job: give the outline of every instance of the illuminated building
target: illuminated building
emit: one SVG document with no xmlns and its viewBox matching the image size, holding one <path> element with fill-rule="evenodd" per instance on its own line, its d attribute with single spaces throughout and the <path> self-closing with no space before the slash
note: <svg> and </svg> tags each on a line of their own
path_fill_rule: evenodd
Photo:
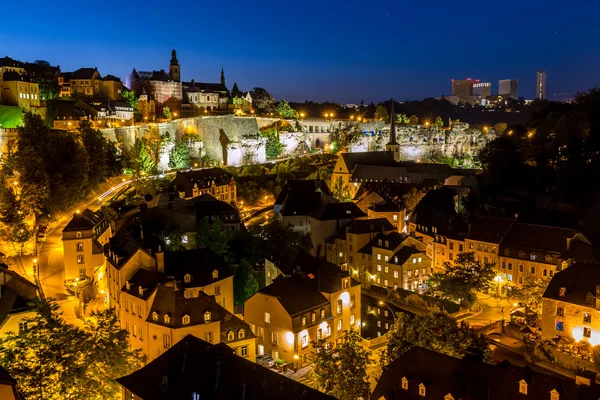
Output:
<svg viewBox="0 0 600 400">
<path fill-rule="evenodd" d="M 27 329 L 33 323 L 31 319 L 35 318 L 36 314 L 35 307 L 31 304 L 39 295 L 38 287 L 25 278 L 8 268 L 7 264 L 0 264 L 0 310 L 0 338 L 4 338 L 9 331 L 15 334 Z M 2 396 L 3 390 L 0 381 L 0 399 L 5 399 Z M 0 376 L 2 370 L 0 366 Z"/>
<path fill-rule="evenodd" d="M 473 84 L 472 91 L 472 95 L 481 96 L 481 98 L 485 98 L 487 96 L 491 95 L 491 83 L 487 82 L 478 82 Z"/>
<path fill-rule="evenodd" d="M 513 99 L 518 99 L 518 80 L 514 79 L 499 80 L 499 87 L 498 94 L 505 97 L 509 97 Z"/>
<path fill-rule="evenodd" d="M 27 74 L 24 63 L 12 59 L 8 57 L 0 58 L 0 104 L 16 106 L 29 111 L 33 107 L 40 107 L 40 98 L 39 85 L 31 81 L 31 77 Z"/>
<path fill-rule="evenodd" d="M 267 354 L 290 363 L 294 362 L 298 368 L 310 364 L 314 356 L 311 342 L 320 339 L 325 339 L 334 343 L 341 335 L 344 330 L 355 329 L 360 331 L 361 317 L 361 284 L 335 265 L 301 251 L 293 253 L 290 258 L 283 254 L 279 267 L 282 272 L 272 283 L 259 291 L 247 300 L 244 306 L 244 320 L 250 324 L 257 337 L 258 355 Z"/>
<path fill-rule="evenodd" d="M 469 78 L 465 80 L 458 80 L 452 79 L 452 96 L 473 96 L 473 86 L 475 83 L 479 83 L 479 80 L 472 80 Z"/>
<path fill-rule="evenodd" d="M 179 193 L 179 197 L 189 199 L 205 194 L 209 194 L 219 200 L 224 202 L 234 204 L 237 200 L 237 188 L 234 176 L 223 169 L 219 168 L 203 168 L 205 169 L 177 172 L 176 176 L 170 185 L 170 191 Z"/>
<path fill-rule="evenodd" d="M 542 70 L 538 70 L 536 74 L 536 98 L 540 100 L 545 100 L 546 98 L 546 72 Z"/>
</svg>

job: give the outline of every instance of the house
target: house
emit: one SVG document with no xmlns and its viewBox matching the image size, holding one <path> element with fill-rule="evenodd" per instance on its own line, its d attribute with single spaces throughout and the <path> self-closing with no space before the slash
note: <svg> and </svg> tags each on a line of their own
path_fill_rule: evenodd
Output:
<svg viewBox="0 0 600 400">
<path fill-rule="evenodd" d="M 378 152 L 367 152 L 345 153 L 341 153 L 337 160 L 332 173 L 331 181 L 331 185 L 335 186 L 337 182 L 341 179 L 342 186 L 347 186 L 353 198 L 358 189 L 359 182 L 351 182 L 351 178 L 356 167 L 360 165 L 374 166 L 391 167 L 395 166 L 398 163 L 394 160 L 393 153 L 386 151 L 382 151 Z"/>
<path fill-rule="evenodd" d="M 183 82 L 183 89 L 185 106 L 189 106 L 194 110 L 205 112 L 220 110 L 227 110 L 227 104 L 230 93 L 225 84 L 225 78 L 224 71 L 222 68 L 220 82 L 218 83 L 195 82 L 193 79 L 189 82 Z"/>
<path fill-rule="evenodd" d="M 0 366 L 0 398 L 4 400 L 23 400 L 23 397 L 19 393 L 17 389 L 17 382 L 10 375 L 5 369 Z"/>
<path fill-rule="evenodd" d="M 31 107 L 40 107 L 40 99 L 39 85 L 31 80 L 31 76 L 27 73 L 25 64 L 9 57 L 0 58 L 0 104 L 16 106 L 29 111 Z"/>
<path fill-rule="evenodd" d="M 64 94 L 68 92 L 70 96 L 76 96 L 89 97 L 100 96 L 101 92 L 102 77 L 96 68 L 80 68 L 75 71 L 70 73 L 68 72 L 61 74 L 61 78 L 59 78 L 59 86 L 67 85 L 71 88 Z"/>
<path fill-rule="evenodd" d="M 275 200 L 274 205 L 274 212 L 277 217 L 280 213 L 282 208 L 288 197 L 293 198 L 299 195 L 318 192 L 318 193 L 322 193 L 326 196 L 333 197 L 332 193 L 326 182 L 320 179 L 314 180 L 287 180 Z"/>
<path fill-rule="evenodd" d="M 104 245 L 107 244 L 112 234 L 112 230 L 110 224 L 104 217 L 101 212 L 94 212 L 87 209 L 82 212 L 76 212 L 62 231 L 62 240 L 64 255 L 63 259 L 65 274 L 65 282 L 69 283 L 82 278 L 93 278 L 97 286 L 99 292 L 103 293 L 106 288 L 105 286 L 104 267 L 105 262 L 104 255 Z"/>
<path fill-rule="evenodd" d="M 574 264 L 563 270 L 554 274 L 543 295 L 542 308 L 542 335 L 544 339 L 553 339 L 557 337 L 563 337 L 569 339 L 574 343 L 582 340 L 594 345 L 600 344 L 600 317 L 597 313 L 600 309 L 600 303 L 597 299 L 600 294 L 600 264 L 580 262 Z"/>
<path fill-rule="evenodd" d="M 182 280 L 141 269 L 127 282 L 121 293 L 121 302 L 123 306 L 120 312 L 120 323 L 130 334 L 131 345 L 142 350 L 151 360 L 157 357 L 188 334 L 193 335 L 211 343 L 225 343 L 240 355 L 254 362 L 256 354 L 256 341 L 253 333 L 248 325 L 222 306 L 221 301 L 214 294 L 210 295 L 201 290 L 190 289 L 191 284 L 197 287 L 197 283 L 191 283 L 187 276 Z"/>
<path fill-rule="evenodd" d="M 361 325 L 361 336 L 365 339 L 372 339 L 380 337 L 388 333 L 394 322 L 398 313 L 406 313 L 408 312 L 391 304 L 386 303 L 374 297 L 362 293 L 361 302 L 361 312 L 362 318 Z"/>
<path fill-rule="evenodd" d="M 17 333 L 28 328 L 28 319 L 35 316 L 35 312 L 29 303 L 38 296 L 38 287 L 29 281 L 8 268 L 5 264 L 0 264 L 0 338 L 9 332 Z M 0 381 L 0 393 L 2 393 L 2 385 Z"/>
<path fill-rule="evenodd" d="M 244 320 L 250 324 L 257 337 L 258 355 L 269 354 L 275 359 L 280 359 L 299 367 L 310 364 L 313 357 L 312 342 L 319 339 L 326 339 L 334 343 L 341 335 L 344 330 L 355 329 L 360 330 L 361 322 L 361 284 L 352 278 L 349 273 L 341 270 L 335 265 L 301 251 L 283 267 L 287 272 L 278 276 L 273 282 L 256 293 L 244 303 Z"/>
<path fill-rule="evenodd" d="M 519 367 L 511 364 L 506 360 L 497 365 L 485 363 L 481 358 L 473 355 L 466 355 L 461 359 L 419 347 L 414 347 L 384 368 L 383 372 L 371 396 L 371 400 L 430 399 L 450 400 L 483 399 L 491 400 L 522 399 L 572 400 L 595 399 L 600 396 L 600 388 L 595 382 L 595 372 L 585 371 L 578 373 L 576 379 L 571 379 L 549 375 L 534 371 L 528 367 Z"/>
<path fill-rule="evenodd" d="M 139 370 L 129 375 L 116 379 L 122 387 L 122 398 L 134 400 L 183 399 L 199 400 L 204 399 L 243 399 L 248 400 L 285 398 L 291 400 L 307 400 L 334 399 L 329 396 L 268 369 L 257 365 L 249 360 L 235 355 L 229 347 L 223 344 L 211 344 L 188 334 L 183 339 L 160 356 Z"/>
<path fill-rule="evenodd" d="M 245 113 L 252 113 L 252 97 L 249 91 L 244 92 L 239 89 L 235 82 L 228 100 L 228 109 L 236 113 L 244 112 Z"/>
<path fill-rule="evenodd" d="M 180 198 L 190 199 L 204 194 L 208 194 L 223 202 L 235 204 L 237 200 L 237 191 L 235 179 L 230 173 L 220 168 L 207 168 L 203 169 L 177 172 L 176 176 L 170 185 L 169 191 L 178 193 Z"/>
<path fill-rule="evenodd" d="M 209 194 L 202 194 L 202 195 L 195 197 L 191 200 L 195 207 L 197 220 L 199 221 L 205 218 L 209 221 L 214 221 L 218 219 L 222 222 L 225 227 L 235 231 L 240 231 L 241 223 L 238 209 L 229 203 L 218 200 L 213 196 Z"/>
</svg>

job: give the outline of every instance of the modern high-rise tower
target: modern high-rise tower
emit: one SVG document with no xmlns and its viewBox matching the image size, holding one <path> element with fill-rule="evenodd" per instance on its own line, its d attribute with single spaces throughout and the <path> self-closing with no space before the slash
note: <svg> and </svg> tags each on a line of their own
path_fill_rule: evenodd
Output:
<svg viewBox="0 0 600 400">
<path fill-rule="evenodd" d="M 514 79 L 507 79 L 503 80 L 499 80 L 499 87 L 498 94 L 505 97 L 509 97 L 514 99 L 518 99 L 518 80 Z"/>
<path fill-rule="evenodd" d="M 536 90 L 536 98 L 540 100 L 545 100 L 546 98 L 546 72 L 542 70 L 538 70 L 540 71 L 537 71 Z"/>
<path fill-rule="evenodd" d="M 452 96 L 471 96 L 473 93 L 473 84 L 478 83 L 478 80 L 471 80 L 470 78 L 465 80 L 452 80 Z"/>
</svg>

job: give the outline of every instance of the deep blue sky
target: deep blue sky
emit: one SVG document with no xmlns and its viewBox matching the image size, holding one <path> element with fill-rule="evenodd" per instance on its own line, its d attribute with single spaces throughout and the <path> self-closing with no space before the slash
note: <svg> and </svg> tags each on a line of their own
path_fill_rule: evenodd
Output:
<svg viewBox="0 0 600 400">
<path fill-rule="evenodd" d="M 218 81 L 220 70 L 224 66 L 229 88 L 235 80 L 243 91 L 262 85 L 279 99 L 351 102 L 384 100 L 392 96 L 401 101 L 450 93 L 451 79 L 475 78 L 492 83 L 492 93 L 497 93 L 498 79 L 519 79 L 519 94 L 527 99 L 534 96 L 535 74 L 538 69 L 547 70 L 547 93 L 573 93 L 600 84 L 600 31 L 597 19 L 600 14 L 600 3 L 595 0 L 560 1 L 556 0 L 508 0 L 489 2 L 463 0 L 400 1 L 396 0 L 346 1 L 306 1 L 300 2 L 253 0 L 203 1 L 109 1 L 98 2 L 31 0 L 26 2 L 4 1 L 2 7 L 3 21 L 0 25 L 0 56 L 9 55 L 24 62 L 44 58 L 67 72 L 82 67 L 97 67 L 103 75 L 113 74 L 123 78 L 135 66 L 138 70 L 167 69 L 172 47 L 177 49 L 183 80 Z"/>
</svg>

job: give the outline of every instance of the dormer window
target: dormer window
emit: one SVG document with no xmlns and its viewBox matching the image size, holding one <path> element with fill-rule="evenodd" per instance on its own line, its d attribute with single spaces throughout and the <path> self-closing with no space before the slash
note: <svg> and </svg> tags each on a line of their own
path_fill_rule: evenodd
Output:
<svg viewBox="0 0 600 400">
<path fill-rule="evenodd" d="M 385 243 L 385 247 L 388 248 L 389 248 L 389 241 L 386 240 Z"/>
<path fill-rule="evenodd" d="M 555 389 L 553 389 L 550 393 L 550 400 L 560 400 L 560 397 L 558 391 Z"/>
<path fill-rule="evenodd" d="M 190 323 L 190 316 L 186 314 L 182 318 L 182 324 L 185 325 L 189 325 Z"/>
<path fill-rule="evenodd" d="M 211 313 L 209 312 L 205 312 L 204 315 L 204 319 L 205 323 L 210 323 L 211 321 Z"/>
<path fill-rule="evenodd" d="M 191 281 L 191 276 L 190 274 L 186 274 L 184 277 L 184 282 L 186 283 L 190 283 Z"/>
<path fill-rule="evenodd" d="M 153 312 L 152 313 L 152 317 L 153 321 L 158 321 L 158 317 L 159 317 L 157 312 L 155 311 Z"/>
<path fill-rule="evenodd" d="M 240 329 L 240 331 L 238 333 L 238 339 L 246 338 L 245 337 L 245 333 L 244 329 Z"/>
<path fill-rule="evenodd" d="M 422 383 L 420 384 L 419 385 L 419 396 L 424 397 L 426 396 L 426 388 L 424 384 Z"/>
<path fill-rule="evenodd" d="M 139 296 L 143 296 L 144 290 L 141 285 L 140 287 L 139 285 L 138 290 L 138 292 Z"/>
<path fill-rule="evenodd" d="M 81 238 L 82 237 L 82 233 L 81 232 L 77 232 L 76 235 L 77 238 Z"/>
<path fill-rule="evenodd" d="M 235 339 L 235 335 L 233 331 L 230 331 L 227 336 L 228 341 L 231 341 Z"/>
<path fill-rule="evenodd" d="M 545 262 L 548 263 L 552 263 L 552 257 L 553 256 L 547 255 L 545 257 Z"/>
<path fill-rule="evenodd" d="M 405 377 L 404 376 L 401 380 L 401 386 L 403 390 L 408 390 L 408 379 Z"/>
<path fill-rule="evenodd" d="M 213 270 L 212 274 L 212 278 L 214 279 L 218 279 L 218 274 L 219 276 L 218 270 L 214 269 L 216 270 Z"/>
<path fill-rule="evenodd" d="M 527 395 L 527 390 L 528 386 L 526 381 L 525 380 L 521 380 L 519 383 L 519 393 Z"/>
<path fill-rule="evenodd" d="M 561 287 L 559 290 L 559 295 L 560 297 L 564 297 L 566 294 L 566 287 Z"/>
<path fill-rule="evenodd" d="M 382 241 L 380 238 L 378 241 L 378 245 L 381 246 L 382 246 Z"/>
<path fill-rule="evenodd" d="M 126 281 L 126 285 L 124 286 L 126 286 L 126 290 L 129 291 L 131 289 L 130 284 L 130 282 L 128 281 Z"/>
<path fill-rule="evenodd" d="M 167 315 L 165 315 L 164 318 L 164 322 L 165 324 L 169 324 L 170 322 L 170 317 Z"/>
</svg>

